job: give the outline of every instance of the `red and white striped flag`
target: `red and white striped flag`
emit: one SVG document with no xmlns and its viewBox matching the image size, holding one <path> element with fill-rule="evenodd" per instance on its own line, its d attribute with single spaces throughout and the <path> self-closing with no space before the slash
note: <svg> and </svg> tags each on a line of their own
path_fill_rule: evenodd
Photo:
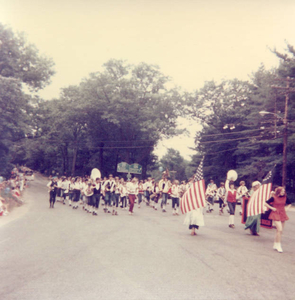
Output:
<svg viewBox="0 0 295 300">
<path fill-rule="evenodd" d="M 258 190 L 255 191 L 250 198 L 247 208 L 247 216 L 256 216 L 256 215 L 264 213 L 265 209 L 264 206 L 266 201 L 270 198 L 270 194 L 272 189 L 272 182 L 274 170 L 274 167 L 266 176 L 263 180 L 261 185 Z"/>
<path fill-rule="evenodd" d="M 205 183 L 203 177 L 203 165 L 204 157 L 203 157 L 198 168 L 196 173 L 194 177 L 194 182 L 191 186 L 184 194 L 181 199 L 180 207 L 183 214 L 198 208 L 205 207 L 206 203 L 205 198 L 206 200 L 205 193 Z"/>
</svg>

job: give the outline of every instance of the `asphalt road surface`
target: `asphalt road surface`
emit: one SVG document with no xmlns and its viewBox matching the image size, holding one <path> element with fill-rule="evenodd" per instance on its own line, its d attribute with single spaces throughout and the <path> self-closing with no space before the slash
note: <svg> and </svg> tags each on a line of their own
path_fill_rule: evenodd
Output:
<svg viewBox="0 0 295 300">
<path fill-rule="evenodd" d="M 131 217 L 126 210 L 120 210 L 118 216 L 107 215 L 100 209 L 98 216 L 93 216 L 80 209 L 74 210 L 57 202 L 54 209 L 49 209 L 48 194 L 46 185 L 47 181 L 40 177 L 36 179 L 26 191 L 24 196 L 26 203 L 6 217 L 0 217 L 0 299 L 4 300 L 91 299 L 253 299 L 295 299 L 295 211 L 288 212 L 290 220 L 286 222 L 282 245 L 284 253 L 278 253 L 272 249 L 273 243 L 274 229 L 261 229 L 259 237 L 251 236 L 241 223 L 236 211 L 236 229 L 228 228 L 228 215 L 219 216 L 216 203 L 214 213 L 205 214 L 205 226 L 200 229 L 197 236 L 191 236 L 187 227 L 183 225 L 184 215 L 173 216 L 169 205 L 166 214 L 146 206 L 139 209 L 135 205 L 135 213 Z"/>
</svg>

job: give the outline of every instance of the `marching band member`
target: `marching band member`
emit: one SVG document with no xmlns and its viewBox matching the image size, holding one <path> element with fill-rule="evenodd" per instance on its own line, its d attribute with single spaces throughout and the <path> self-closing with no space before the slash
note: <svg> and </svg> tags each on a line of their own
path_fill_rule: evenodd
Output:
<svg viewBox="0 0 295 300">
<path fill-rule="evenodd" d="M 160 190 L 157 182 L 154 182 L 152 186 L 152 191 L 151 191 L 152 193 L 150 197 L 152 201 L 152 209 L 153 207 L 156 211 L 157 210 L 158 202 L 158 201 L 160 197 Z"/>
<path fill-rule="evenodd" d="M 173 184 L 171 188 L 172 207 L 173 211 L 173 215 L 178 215 L 179 204 L 179 200 L 180 190 L 179 182 L 178 180 L 174 180 Z"/>
<path fill-rule="evenodd" d="M 214 202 L 214 198 L 216 194 L 217 188 L 216 183 L 215 185 L 214 180 L 211 179 L 210 182 L 207 187 L 205 194 L 207 199 L 207 203 L 208 207 L 207 212 L 212 212 L 213 210 Z"/>
<path fill-rule="evenodd" d="M 85 209 L 88 213 L 92 213 L 94 211 L 93 208 L 93 201 L 94 188 L 92 182 L 91 184 L 91 180 L 86 180 L 85 182 L 85 186 L 84 191 L 83 191 L 86 198 L 86 204 L 87 202 L 86 209 Z"/>
<path fill-rule="evenodd" d="M 220 215 L 223 214 L 223 209 L 225 205 L 225 197 L 226 191 L 224 186 L 224 182 L 222 182 L 221 181 L 220 186 L 217 191 L 217 196 L 219 203 L 219 210 L 220 208 L 219 213 Z"/>
<path fill-rule="evenodd" d="M 121 208 L 127 209 L 127 198 L 128 194 L 127 192 L 126 183 L 122 177 L 121 182 L 120 188 L 121 204 Z"/>
<path fill-rule="evenodd" d="M 135 177 L 129 182 L 128 182 L 126 186 L 129 198 L 129 203 L 130 205 L 129 210 L 129 214 L 131 215 L 133 214 L 133 210 L 136 197 L 138 193 L 138 188 L 137 179 Z"/>
<path fill-rule="evenodd" d="M 81 191 L 82 187 L 82 183 L 80 181 L 80 177 L 77 177 L 74 182 L 73 187 L 73 198 L 74 196 L 73 200 L 74 204 L 73 205 L 73 209 L 78 209 L 78 205 L 80 198 Z"/>
<path fill-rule="evenodd" d="M 246 186 L 245 185 L 245 181 L 240 181 L 240 185 L 237 190 L 238 200 L 239 200 L 241 204 L 240 209 L 240 215 L 242 215 L 243 201 L 243 197 L 244 197 L 248 194 L 248 190 Z"/>
<path fill-rule="evenodd" d="M 235 187 L 234 182 L 229 182 L 229 180 L 227 179 L 225 184 L 226 192 L 225 198 L 230 211 L 229 222 L 229 227 L 231 228 L 235 228 L 234 221 L 235 212 L 236 202 L 237 192 L 235 189 Z"/>
<path fill-rule="evenodd" d="M 160 191 L 162 194 L 162 200 L 161 204 L 162 212 L 166 212 L 166 205 L 168 198 L 168 191 L 170 190 L 171 184 L 170 180 L 163 174 L 162 178 L 159 183 L 159 187 Z"/>
<path fill-rule="evenodd" d="M 144 193 L 144 187 L 143 180 L 140 180 L 139 184 L 138 185 L 138 208 L 140 208 L 140 204 L 141 204 Z M 148 190 L 149 196 L 148 195 L 149 199 L 150 201 L 150 194 Z"/>
<path fill-rule="evenodd" d="M 93 211 L 93 215 L 97 215 L 97 210 L 99 209 L 99 205 L 101 196 L 101 185 L 100 178 L 96 178 L 95 182 L 93 184 L 93 207 L 94 207 Z"/>
<path fill-rule="evenodd" d="M 50 208 L 54 208 L 55 200 L 56 200 L 57 186 L 57 181 L 56 177 L 53 177 L 51 181 L 47 184 L 47 186 L 49 189 L 49 196 Z"/>
<path fill-rule="evenodd" d="M 113 209 L 112 214 L 114 215 L 118 215 L 117 209 L 118 209 L 119 202 L 120 196 L 120 184 L 119 177 L 115 177 L 115 184 L 113 194 Z"/>
<path fill-rule="evenodd" d="M 110 213 L 110 208 L 112 204 L 112 199 L 114 190 L 115 182 L 111 173 L 109 176 L 109 179 L 105 181 L 104 187 L 105 189 L 105 206 L 104 211 L 108 213 Z"/>
<path fill-rule="evenodd" d="M 280 253 L 284 252 L 283 251 L 281 245 L 281 239 L 284 227 L 285 221 L 289 220 L 289 219 L 286 213 L 290 208 L 291 207 L 291 203 L 289 199 L 287 198 L 285 188 L 283 187 L 279 187 L 275 189 L 275 193 L 273 195 L 270 199 L 266 201 L 266 207 L 272 210 L 272 211 L 269 216 L 269 219 L 273 220 L 275 224 L 276 228 L 276 232 L 275 236 L 273 249 L 278 251 Z"/>
</svg>

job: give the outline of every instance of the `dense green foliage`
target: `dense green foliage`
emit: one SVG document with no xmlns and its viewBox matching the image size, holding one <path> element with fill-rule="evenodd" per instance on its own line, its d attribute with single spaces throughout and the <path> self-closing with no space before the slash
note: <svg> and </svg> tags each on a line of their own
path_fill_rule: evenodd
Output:
<svg viewBox="0 0 295 300">
<path fill-rule="evenodd" d="M 104 175 L 111 172 L 116 174 L 116 167 L 119 162 L 138 163 L 142 165 L 144 175 L 156 159 L 152 152 L 158 140 L 165 136 L 171 136 L 175 134 L 176 120 L 179 113 L 178 108 L 179 96 L 177 90 L 167 90 L 165 86 L 169 79 L 162 74 L 157 67 L 142 63 L 136 66 L 127 65 L 124 61 L 111 60 L 104 65 L 104 71 L 90 74 L 89 78 L 84 79 L 79 86 L 71 86 L 62 90 L 60 98 L 52 101 L 39 103 L 36 112 L 38 119 L 34 133 L 34 137 L 29 143 L 30 145 L 26 154 L 28 166 L 41 171 L 57 172 L 61 174 L 89 174 L 92 168 L 96 167 L 100 169 Z"/>
<path fill-rule="evenodd" d="M 281 93 L 286 85 L 286 76 L 295 77 L 295 55 L 293 47 L 288 45 L 287 54 L 274 53 L 281 59 L 279 69 L 267 70 L 262 66 L 253 75 L 249 82 L 243 82 L 236 80 L 227 81 L 217 85 L 215 82 L 207 82 L 203 88 L 187 98 L 187 113 L 203 125 L 202 131 L 196 134 L 196 154 L 193 159 L 192 164 L 196 167 L 203 155 L 205 155 L 204 170 L 206 180 L 212 178 L 218 181 L 223 181 L 228 170 L 235 169 L 239 175 L 239 180 L 246 180 L 248 187 L 254 179 L 261 181 L 269 170 L 276 164 L 274 184 L 281 185 L 282 171 L 283 134 L 284 126 L 283 120 L 285 109 L 285 94 Z M 293 192 L 294 182 L 294 150 L 295 138 L 293 121 L 295 116 L 294 93 L 290 93 L 290 97 L 288 109 L 288 156 L 287 179 L 287 188 L 289 192 Z M 260 116 L 259 111 L 265 111 L 273 113 Z M 293 88 L 295 84 L 291 82 L 289 87 Z M 282 88 L 273 87 L 278 86 Z"/>
<path fill-rule="evenodd" d="M 13 165 L 15 152 L 19 150 L 16 142 L 28 136 L 31 131 L 31 116 L 32 109 L 31 105 L 32 97 L 24 93 L 23 89 L 23 85 L 28 87 L 33 90 L 37 90 L 49 83 L 50 78 L 54 73 L 52 68 L 53 64 L 51 60 L 39 55 L 37 50 L 33 45 L 27 44 L 23 34 L 14 34 L 11 29 L 0 24 L 0 112 L 1 116 L 0 121 L 0 165 L 1 175 L 7 176 Z"/>
</svg>

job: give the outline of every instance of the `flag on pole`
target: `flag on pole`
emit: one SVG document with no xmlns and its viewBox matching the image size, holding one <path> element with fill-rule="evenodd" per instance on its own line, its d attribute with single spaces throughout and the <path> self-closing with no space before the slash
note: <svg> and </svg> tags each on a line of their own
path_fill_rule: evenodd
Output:
<svg viewBox="0 0 295 300">
<path fill-rule="evenodd" d="M 270 194 L 272 189 L 272 183 L 274 171 L 275 167 L 270 171 L 269 171 L 265 178 L 263 179 L 262 184 L 259 188 L 259 189 L 254 192 L 250 198 L 248 203 L 247 210 L 247 216 L 255 216 L 264 213 L 265 209 L 264 208 L 265 202 L 270 198 Z"/>
<path fill-rule="evenodd" d="M 183 214 L 198 208 L 205 207 L 206 203 L 205 198 L 206 200 L 205 193 L 205 183 L 203 177 L 203 165 L 204 157 L 203 157 L 198 168 L 194 177 L 194 182 L 184 194 L 181 199 L 180 207 Z"/>
</svg>

